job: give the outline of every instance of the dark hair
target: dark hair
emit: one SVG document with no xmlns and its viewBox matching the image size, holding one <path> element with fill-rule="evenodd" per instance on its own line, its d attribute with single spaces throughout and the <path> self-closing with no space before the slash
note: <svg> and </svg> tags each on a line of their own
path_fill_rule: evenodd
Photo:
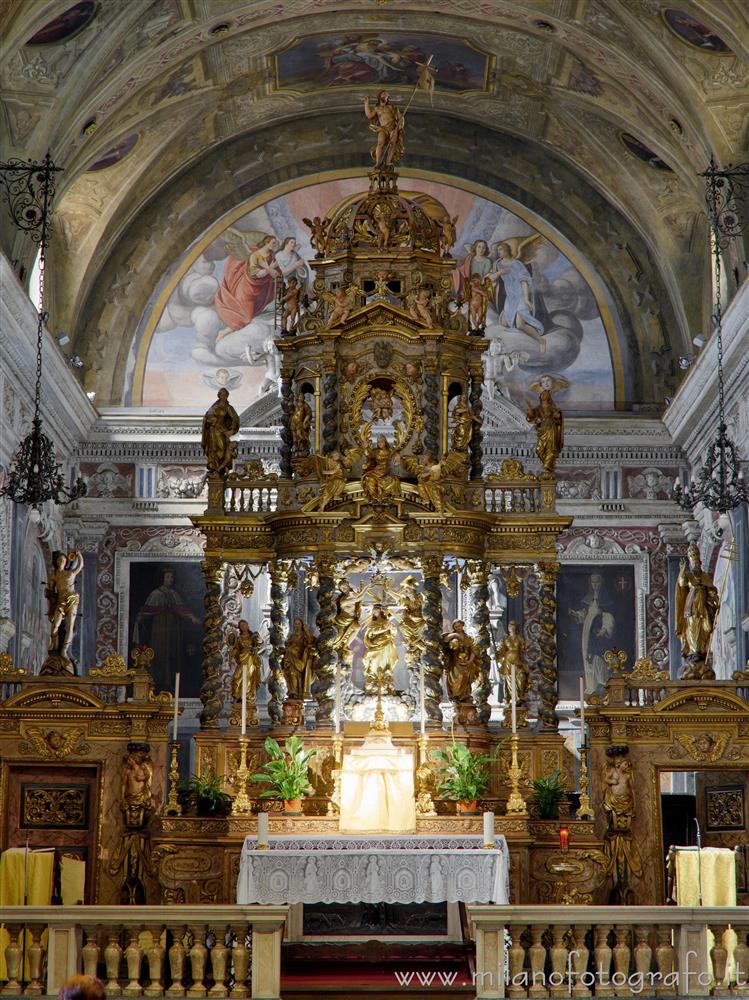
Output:
<svg viewBox="0 0 749 1000">
<path fill-rule="evenodd" d="M 65 980 L 61 985 L 58 996 L 58 1000 L 106 1000 L 106 994 L 103 982 L 97 978 L 87 975 L 75 975 Z"/>
</svg>

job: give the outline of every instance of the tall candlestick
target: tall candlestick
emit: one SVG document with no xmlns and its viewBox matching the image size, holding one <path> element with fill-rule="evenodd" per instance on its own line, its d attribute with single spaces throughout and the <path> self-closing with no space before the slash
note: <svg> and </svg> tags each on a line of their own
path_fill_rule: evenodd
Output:
<svg viewBox="0 0 749 1000">
<path fill-rule="evenodd" d="M 335 692 L 334 715 L 334 731 L 336 734 L 340 732 L 341 722 L 341 695 L 340 672 L 340 664 L 337 664 L 335 671 Z"/>
<path fill-rule="evenodd" d="M 172 737 L 173 741 L 177 741 L 178 727 L 179 699 L 180 679 L 180 673 L 178 672 L 175 676 L 174 705 L 173 722 L 173 732 Z"/>
<path fill-rule="evenodd" d="M 420 719 L 420 733 L 423 738 L 425 735 L 426 719 L 425 708 L 425 688 L 424 665 L 423 660 L 420 661 L 419 674 L 419 697 Z"/>
<path fill-rule="evenodd" d="M 247 665 L 245 661 L 243 666 L 242 681 L 242 693 L 241 716 L 241 735 L 246 737 L 247 715 Z"/>
<path fill-rule="evenodd" d="M 512 663 L 511 668 L 511 716 L 512 732 L 514 735 L 517 731 L 517 716 L 516 693 L 516 667 L 514 663 Z"/>
<path fill-rule="evenodd" d="M 580 688 L 580 699 L 581 721 L 581 726 L 582 742 L 585 743 L 585 710 L 584 687 L 584 680 L 581 676 L 579 684 Z"/>
</svg>

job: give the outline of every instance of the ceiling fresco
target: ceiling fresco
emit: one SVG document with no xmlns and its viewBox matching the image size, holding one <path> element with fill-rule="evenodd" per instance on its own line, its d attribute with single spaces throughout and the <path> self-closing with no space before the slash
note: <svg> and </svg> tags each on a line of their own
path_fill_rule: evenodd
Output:
<svg viewBox="0 0 749 1000">
<path fill-rule="evenodd" d="M 174 262 L 140 325 L 132 355 L 128 403 L 184 411 L 203 410 L 223 384 L 232 390 L 235 404 L 244 408 L 265 393 L 277 391 L 279 357 L 273 341 L 278 335 L 275 291 L 277 276 L 296 277 L 310 294 L 312 271 L 307 262 L 314 254 L 303 218 L 323 214 L 333 205 L 363 189 L 361 176 L 303 186 L 257 205 L 250 211 L 235 210 L 231 222 L 209 232 L 180 260 Z M 455 185 L 403 176 L 399 187 L 404 194 L 437 199 L 458 222 L 453 287 L 461 295 L 473 274 L 492 286 L 486 335 L 492 346 L 485 357 L 488 391 L 524 407 L 528 385 L 544 373 L 561 374 L 569 385 L 564 391 L 565 407 L 579 411 L 608 410 L 615 408 L 615 368 L 620 365 L 616 319 L 595 275 L 595 292 L 571 257 L 590 275 L 591 267 L 574 248 L 561 248 L 566 241 L 543 221 Z M 251 257 L 259 247 L 263 256 Z"/>
</svg>

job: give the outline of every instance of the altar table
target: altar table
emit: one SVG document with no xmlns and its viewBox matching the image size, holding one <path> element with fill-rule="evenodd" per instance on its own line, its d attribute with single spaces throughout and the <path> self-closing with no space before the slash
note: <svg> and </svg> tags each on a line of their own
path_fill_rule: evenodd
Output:
<svg viewBox="0 0 749 1000">
<path fill-rule="evenodd" d="M 257 850 L 257 837 L 247 836 L 242 850 L 237 888 L 238 904 L 357 903 L 389 903 L 456 902 L 507 904 L 509 900 L 509 853 L 505 838 L 497 835 L 493 849 L 483 847 L 483 837 L 474 835 L 438 836 L 419 835 L 358 837 L 338 835 L 316 836 L 271 836 L 268 850 Z"/>
</svg>

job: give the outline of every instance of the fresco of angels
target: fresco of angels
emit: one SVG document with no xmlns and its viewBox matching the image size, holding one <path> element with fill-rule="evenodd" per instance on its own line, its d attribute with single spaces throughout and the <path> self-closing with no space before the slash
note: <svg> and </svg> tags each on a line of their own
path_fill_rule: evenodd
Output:
<svg viewBox="0 0 749 1000">
<path fill-rule="evenodd" d="M 323 217 L 332 206 L 362 190 L 362 178 L 352 177 L 309 185 L 267 200 L 215 226 L 169 268 L 140 324 L 130 364 L 127 404 L 184 412 L 201 412 L 215 399 L 215 386 L 231 384 L 232 402 L 240 412 L 268 393 L 278 393 L 280 357 L 275 342 L 282 334 L 278 290 L 293 277 L 298 281 L 302 298 L 312 292 L 314 250 L 303 218 Z M 563 373 L 569 384 L 558 401 L 566 410 L 595 411 L 615 409 L 615 379 L 610 343 L 620 335 L 617 314 L 589 264 L 544 221 L 451 184 L 402 176 L 400 190 L 425 202 L 431 213 L 441 204 L 456 230 L 453 294 L 469 302 L 471 289 L 480 283 L 482 320 L 490 347 L 485 357 L 486 393 L 489 400 L 502 397 L 525 413 L 527 386 L 545 372 Z M 595 293 L 582 271 L 595 282 Z"/>
</svg>

